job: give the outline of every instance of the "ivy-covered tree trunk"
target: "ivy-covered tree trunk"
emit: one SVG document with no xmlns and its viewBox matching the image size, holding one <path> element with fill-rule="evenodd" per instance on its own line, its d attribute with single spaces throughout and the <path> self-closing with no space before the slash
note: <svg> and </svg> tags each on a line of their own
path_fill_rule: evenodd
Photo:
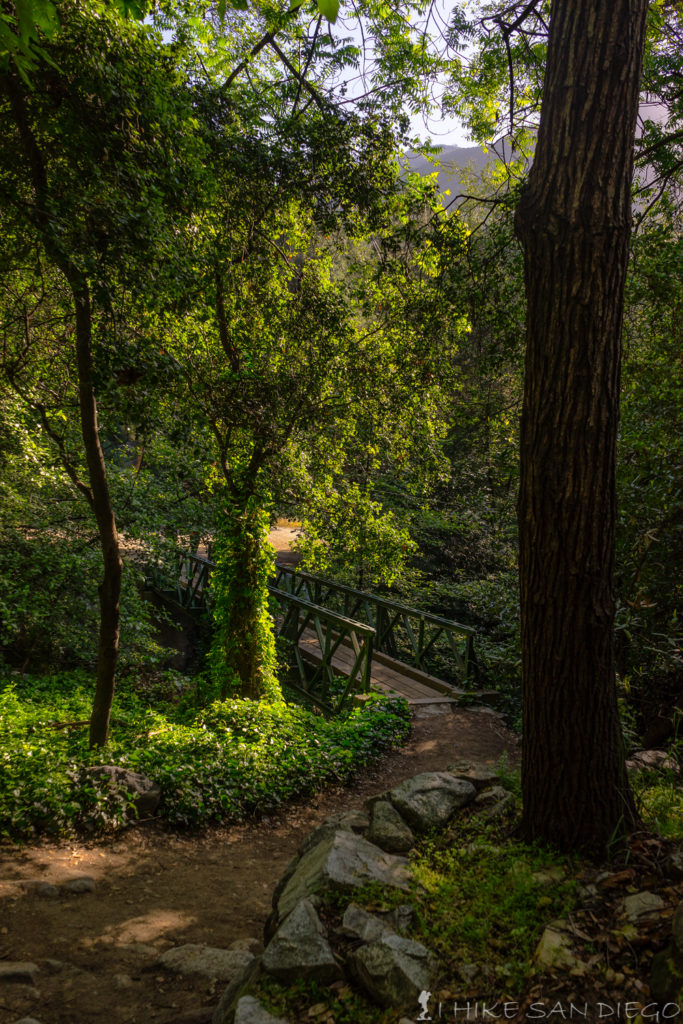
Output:
<svg viewBox="0 0 683 1024">
<path fill-rule="evenodd" d="M 554 0 L 540 126 L 534 163 L 517 211 L 516 228 L 524 246 L 528 312 L 519 509 L 523 693 L 523 829 L 526 835 L 564 849 L 603 848 L 637 819 L 625 772 L 615 685 L 613 568 L 616 507 L 615 469 L 619 398 L 623 299 L 631 223 L 630 183 L 648 0 Z"/>
<path fill-rule="evenodd" d="M 217 566 L 212 576 L 214 610 L 214 638 L 211 653 L 212 675 L 223 697 L 238 696 L 253 700 L 281 700 L 276 671 L 276 657 L 272 618 L 269 611 L 268 581 L 273 572 L 273 548 L 267 541 L 269 517 L 253 496 L 242 501 L 236 500 L 226 504 L 216 540 L 214 558 Z"/>
</svg>

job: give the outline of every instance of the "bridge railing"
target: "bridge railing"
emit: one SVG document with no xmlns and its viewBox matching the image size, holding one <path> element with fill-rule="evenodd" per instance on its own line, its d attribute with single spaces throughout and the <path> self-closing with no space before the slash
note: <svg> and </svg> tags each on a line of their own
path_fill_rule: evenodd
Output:
<svg viewBox="0 0 683 1024">
<path fill-rule="evenodd" d="M 327 713 L 334 714 L 342 710 L 353 693 L 369 691 L 375 628 L 340 614 L 278 587 L 269 585 L 277 636 L 281 643 L 287 644 L 292 673 L 286 684 Z M 189 612 L 203 611 L 210 602 L 210 577 L 215 565 L 213 561 L 200 555 L 178 550 L 173 580 L 172 570 L 157 567 L 153 581 L 161 593 Z"/>
<path fill-rule="evenodd" d="M 468 681 L 474 669 L 473 638 L 476 632 L 473 628 L 391 600 L 285 566 L 277 566 L 276 586 L 282 590 L 369 625 L 375 630 L 375 650 L 426 672 L 432 670 L 435 675 L 452 674 L 460 682 Z"/>
<path fill-rule="evenodd" d="M 279 607 L 280 614 L 275 617 L 277 637 L 287 644 L 297 679 L 288 681 L 288 685 L 326 712 L 334 714 L 344 707 L 353 693 L 365 693 L 369 691 L 375 629 L 369 626 L 341 615 L 273 586 L 269 586 L 270 596 Z"/>
</svg>

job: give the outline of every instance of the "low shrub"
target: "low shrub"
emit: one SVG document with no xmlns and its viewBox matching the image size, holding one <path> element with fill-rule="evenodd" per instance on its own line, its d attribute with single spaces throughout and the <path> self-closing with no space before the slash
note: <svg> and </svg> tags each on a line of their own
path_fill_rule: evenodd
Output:
<svg viewBox="0 0 683 1024">
<path fill-rule="evenodd" d="M 163 795 L 158 816 L 173 826 L 200 827 L 212 822 L 236 820 L 273 809 L 282 801 L 309 793 L 326 784 L 345 781 L 383 751 L 402 742 L 411 727 L 406 703 L 377 696 L 331 721 L 306 708 L 233 699 L 215 702 L 191 714 L 183 703 L 161 710 L 148 706 L 132 686 L 123 687 L 115 700 L 111 741 L 105 751 L 87 749 L 87 721 L 92 699 L 92 685 L 86 676 L 72 673 L 46 679 L 6 679 L 0 683 L 0 835 L 21 840 L 42 833 L 92 832 L 123 823 L 135 815 L 128 794 L 93 778 L 85 769 L 98 763 L 116 765 L 144 773 L 161 786 Z"/>
</svg>

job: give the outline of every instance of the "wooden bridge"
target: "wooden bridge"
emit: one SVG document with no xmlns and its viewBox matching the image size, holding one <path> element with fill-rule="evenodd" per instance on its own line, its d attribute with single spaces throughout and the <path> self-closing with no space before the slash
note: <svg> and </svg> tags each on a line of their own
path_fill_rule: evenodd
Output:
<svg viewBox="0 0 683 1024">
<path fill-rule="evenodd" d="M 472 628 L 383 597 L 278 564 L 274 581 L 269 586 L 278 643 L 286 648 L 291 669 L 286 684 L 326 712 L 334 714 L 348 704 L 353 695 L 377 691 L 403 697 L 411 704 L 455 704 L 471 694 L 475 666 Z M 180 552 L 174 576 L 175 587 L 169 588 L 170 574 L 166 573 L 165 585 L 157 578 L 156 591 L 190 613 L 203 611 L 210 600 L 210 575 L 216 564 L 199 555 Z"/>
</svg>

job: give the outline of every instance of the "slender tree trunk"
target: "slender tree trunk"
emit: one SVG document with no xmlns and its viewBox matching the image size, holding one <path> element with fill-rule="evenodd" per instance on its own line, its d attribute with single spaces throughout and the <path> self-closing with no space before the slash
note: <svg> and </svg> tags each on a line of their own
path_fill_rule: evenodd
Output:
<svg viewBox="0 0 683 1024">
<path fill-rule="evenodd" d="M 122 574 L 122 562 L 115 518 L 108 486 L 105 463 L 99 436 L 97 405 L 92 382 L 92 325 L 89 289 L 83 276 L 69 267 L 66 271 L 74 299 L 76 314 L 76 349 L 78 373 L 80 422 L 92 498 L 91 505 L 96 520 L 103 561 L 103 577 L 98 589 L 100 608 L 96 687 L 90 723 L 89 741 L 91 746 L 101 746 L 107 742 L 115 685 L 115 674 L 118 657 L 120 626 L 120 598 Z"/>
<path fill-rule="evenodd" d="M 601 848 L 634 824 L 637 816 L 625 773 L 615 686 L 613 569 L 616 508 L 615 465 L 619 399 L 623 297 L 631 223 L 630 188 L 647 6 L 647 0 L 554 0 L 539 135 L 533 167 L 516 214 L 516 228 L 524 246 L 528 311 L 519 508 L 523 694 L 523 832 L 564 849 Z"/>
<path fill-rule="evenodd" d="M 99 588 L 100 612 L 96 688 L 90 725 L 90 746 L 97 746 L 106 744 L 114 692 L 120 625 L 120 598 L 122 567 L 117 530 L 108 485 L 105 463 L 99 437 L 97 407 L 92 378 L 92 320 L 89 288 L 85 275 L 81 273 L 55 233 L 48 211 L 50 207 L 50 190 L 45 162 L 31 124 L 25 89 L 12 74 L 4 76 L 2 83 L 9 98 L 35 192 L 34 222 L 49 256 L 68 281 L 74 300 L 80 422 L 88 471 L 89 487 L 79 481 L 75 467 L 67 465 L 68 472 L 88 501 L 96 520 L 103 560 L 103 578 Z"/>
</svg>

